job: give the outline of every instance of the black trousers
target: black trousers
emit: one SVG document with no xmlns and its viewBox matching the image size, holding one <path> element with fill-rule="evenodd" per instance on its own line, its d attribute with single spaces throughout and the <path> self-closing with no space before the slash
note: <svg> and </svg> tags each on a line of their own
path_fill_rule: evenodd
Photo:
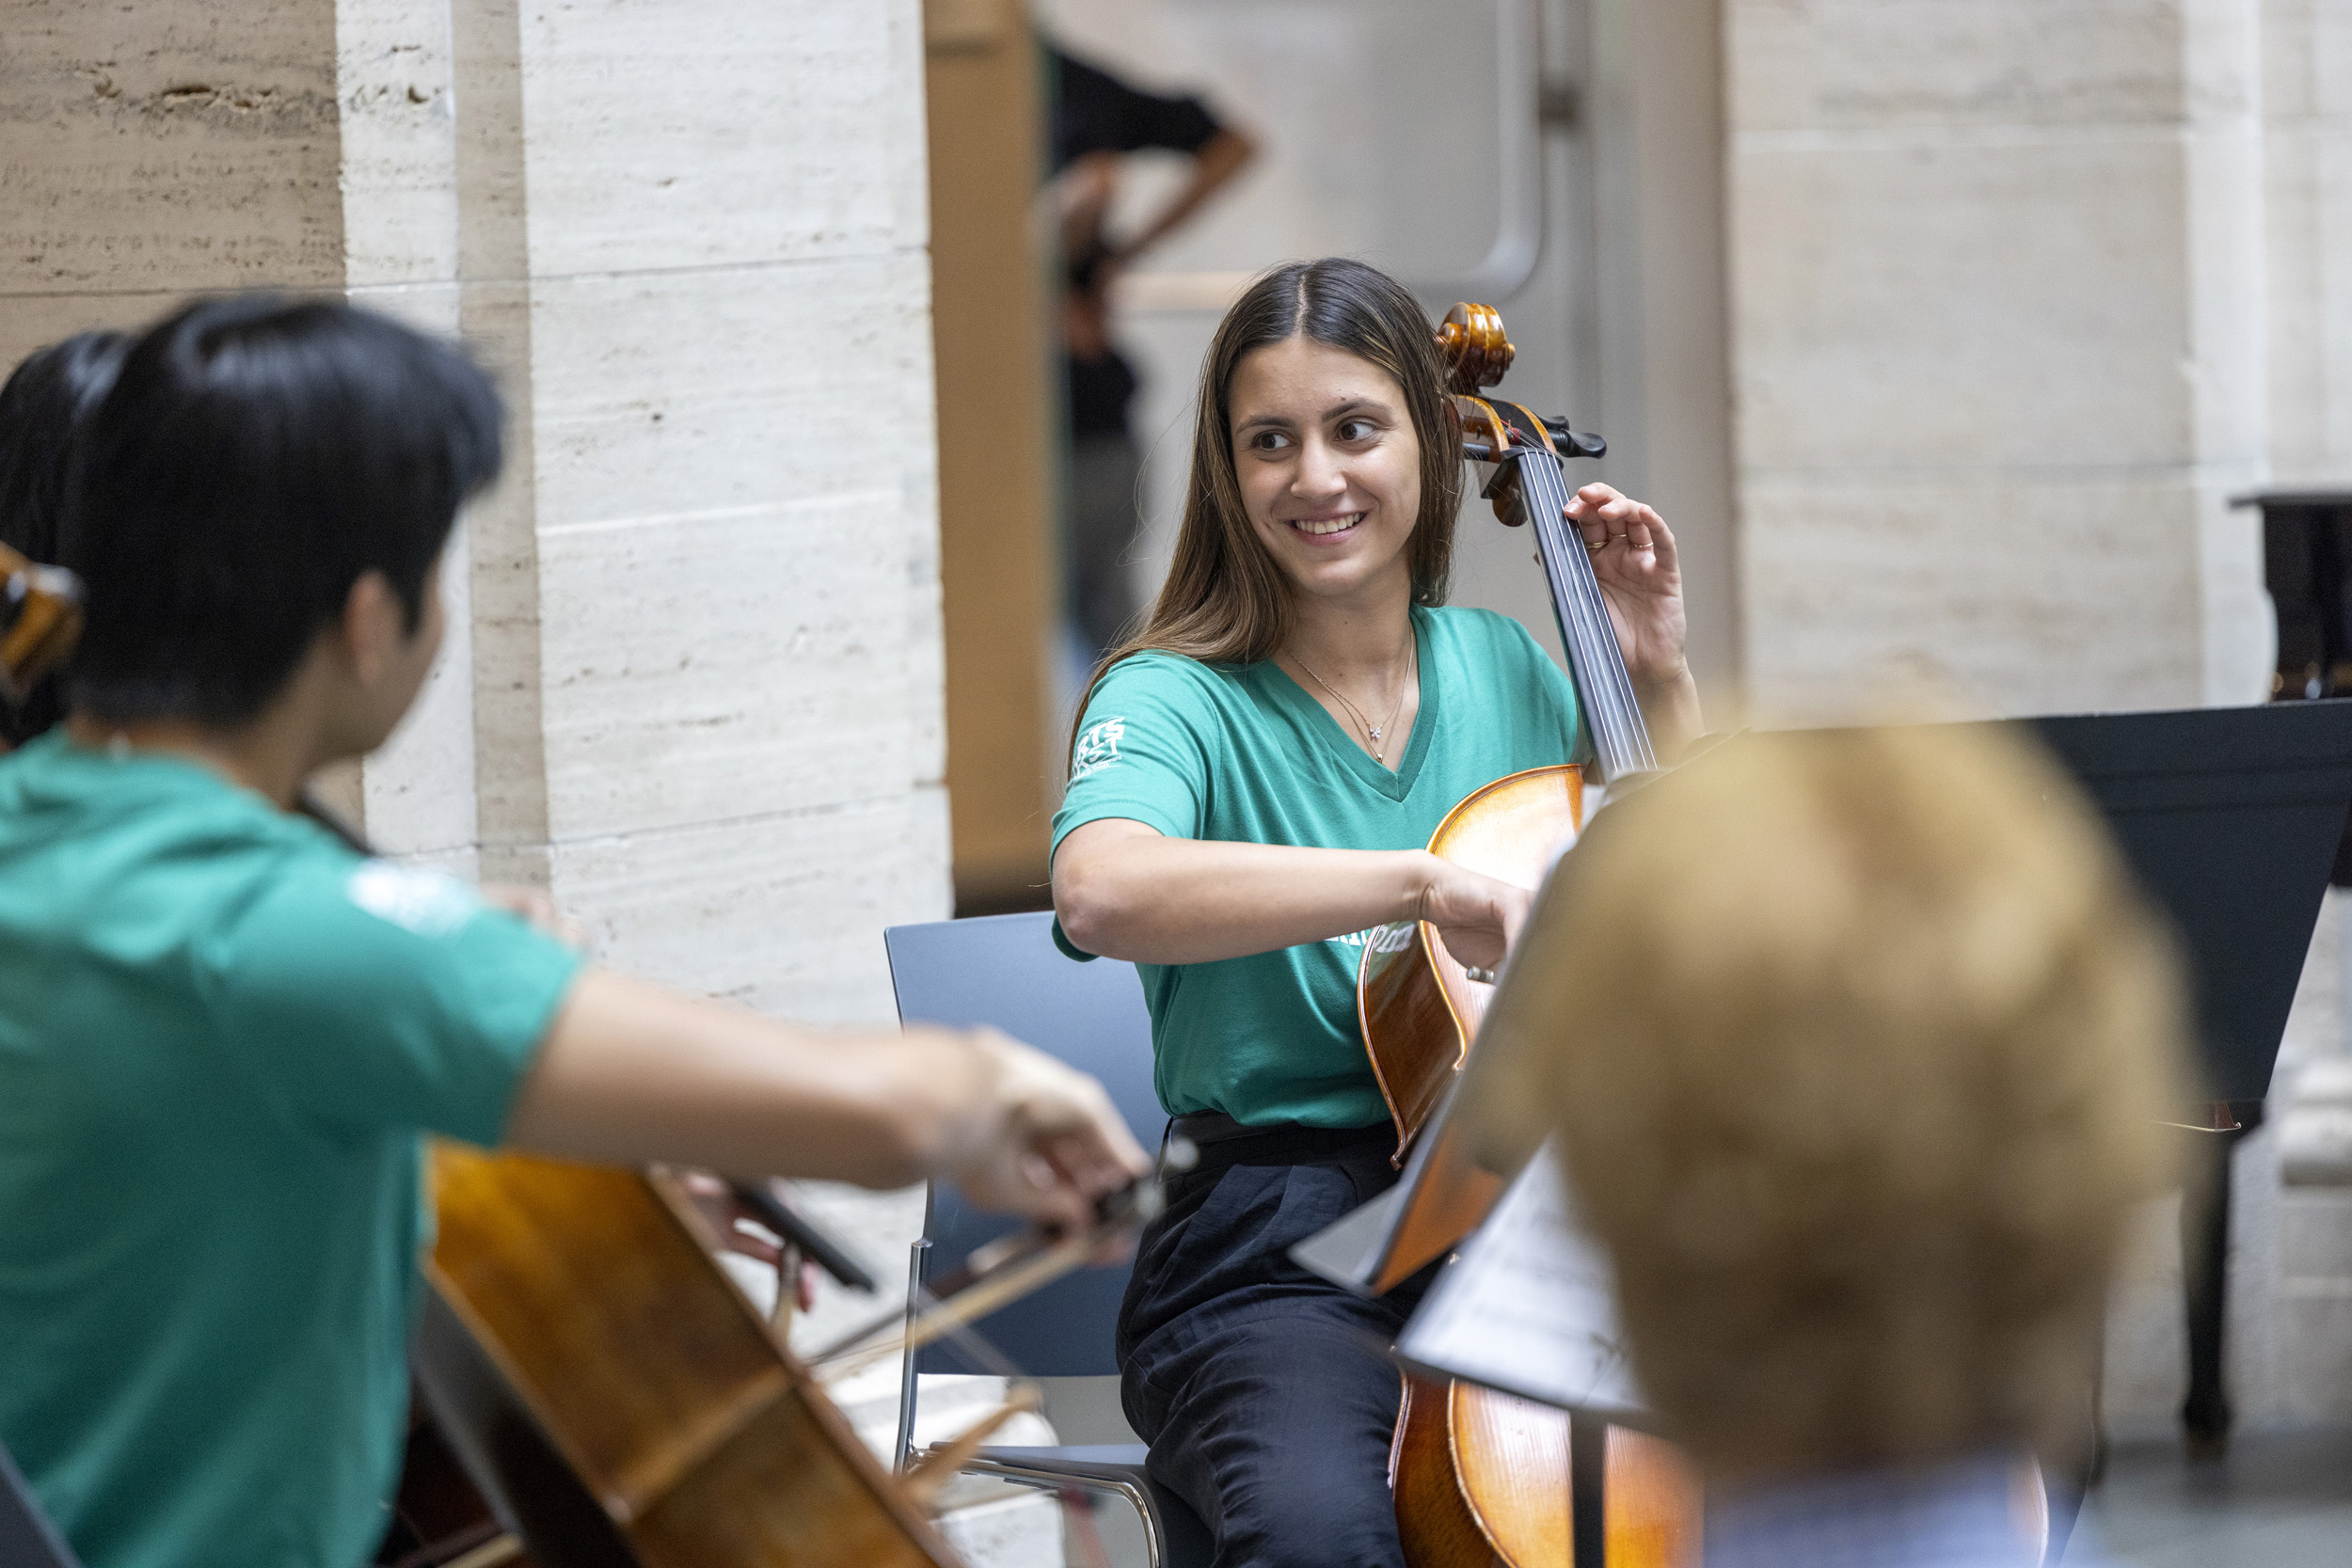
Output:
<svg viewBox="0 0 2352 1568">
<path fill-rule="evenodd" d="M 1202 1144 L 1200 1164 L 1174 1181 L 1168 1209 L 1144 1233 L 1118 1326 L 1123 1402 L 1131 1425 L 1149 1442 L 1152 1476 L 1189 1502 L 1216 1537 L 1216 1568 L 1401 1568 L 1402 1559 L 1386 1470 L 1402 1384 L 1387 1351 L 1428 1283 L 1423 1275 L 1380 1300 L 1360 1299 L 1305 1272 L 1288 1259 L 1288 1249 L 1393 1184 L 1393 1129 L 1388 1123 L 1351 1132 L 1279 1127 Z"/>
</svg>

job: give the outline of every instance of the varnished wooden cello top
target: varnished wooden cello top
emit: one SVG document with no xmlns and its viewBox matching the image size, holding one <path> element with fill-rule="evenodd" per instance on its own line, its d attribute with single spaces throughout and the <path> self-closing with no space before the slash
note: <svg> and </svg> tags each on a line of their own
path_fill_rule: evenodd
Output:
<svg viewBox="0 0 2352 1568">
<path fill-rule="evenodd" d="M 434 1161 L 440 1226 L 427 1273 L 434 1292 L 418 1342 L 417 1374 L 452 1445 L 541 1563 L 575 1568 L 949 1568 L 958 1560 L 911 1496 L 872 1456 L 795 1356 L 720 1271 L 691 1201 L 659 1179 L 627 1171 L 442 1146 Z"/>
<path fill-rule="evenodd" d="M 0 701 L 21 704 L 36 685 L 61 666 L 80 633 L 82 591 L 79 581 L 63 569 L 34 562 L 0 543 Z"/>
</svg>

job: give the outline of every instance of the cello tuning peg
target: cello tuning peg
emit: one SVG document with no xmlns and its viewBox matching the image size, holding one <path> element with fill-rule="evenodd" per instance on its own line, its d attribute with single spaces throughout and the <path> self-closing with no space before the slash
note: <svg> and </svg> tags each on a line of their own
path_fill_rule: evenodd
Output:
<svg viewBox="0 0 2352 1568">
<path fill-rule="evenodd" d="M 1608 451 L 1606 439 L 1595 433 L 1572 431 L 1565 418 L 1558 419 L 1545 419 L 1542 422 L 1564 457 L 1601 458 Z"/>
</svg>

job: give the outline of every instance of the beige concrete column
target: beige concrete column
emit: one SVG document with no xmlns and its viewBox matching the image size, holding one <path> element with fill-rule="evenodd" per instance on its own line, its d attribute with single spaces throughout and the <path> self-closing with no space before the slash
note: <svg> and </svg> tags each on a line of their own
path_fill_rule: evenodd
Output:
<svg viewBox="0 0 2352 1568">
<path fill-rule="evenodd" d="M 1926 682 L 1987 713 L 2251 702 L 2264 693 L 2268 630 L 2255 524 L 2224 499 L 2260 477 L 2265 456 L 2264 227 L 2256 0 L 2112 0 L 2057 8 L 2024 0 L 1730 0 L 1726 38 L 1731 162 L 1731 265 L 1745 665 L 1759 705 L 1799 715 L 1844 713 L 1875 687 Z"/>
<path fill-rule="evenodd" d="M 890 1017 L 880 927 L 947 911 L 919 24 L 915 6 L 785 8 L 747 0 L 678 16 L 610 2 L 516 13 L 513 32 L 478 18 L 481 75 L 510 73 L 522 166 L 484 174 L 505 206 L 481 228 L 485 269 L 469 287 L 508 291 L 527 353 L 532 528 L 475 550 L 484 593 L 502 575 L 512 665 L 493 669 L 487 635 L 477 662 L 476 736 L 527 726 L 534 679 L 539 754 L 483 752 L 485 845 L 494 798 L 518 851 L 538 811 L 556 894 L 588 916 L 605 952 L 632 969 L 806 1018 Z"/>
</svg>

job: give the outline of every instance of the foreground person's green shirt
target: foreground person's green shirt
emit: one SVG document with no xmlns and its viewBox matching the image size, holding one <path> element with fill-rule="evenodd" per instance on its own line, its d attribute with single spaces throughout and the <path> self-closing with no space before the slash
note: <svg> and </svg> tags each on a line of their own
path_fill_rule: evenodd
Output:
<svg viewBox="0 0 2352 1568">
<path fill-rule="evenodd" d="M 1274 662 L 1215 666 L 1163 653 L 1142 654 L 1116 665 L 1094 691 L 1081 721 L 1069 789 L 1053 824 L 1055 848 L 1075 827 L 1103 818 L 1136 819 L 1169 837 L 1379 850 L 1423 848 L 1445 815 L 1470 792 L 1510 772 L 1567 762 L 1576 751 L 1580 719 L 1572 686 L 1518 622 L 1484 610 L 1414 610 L 1421 673 L 1419 719 L 1393 773 L 1364 752 L 1316 701 Z M 1361 1043 L 1354 989 L 1366 933 L 1212 963 L 1138 966 L 1153 1026 L 1156 1091 L 1170 1114 L 1216 1110 L 1255 1126 L 1284 1121 L 1334 1129 L 1373 1125 L 1389 1114 Z"/>
<path fill-rule="evenodd" d="M 571 953 L 442 877 L 359 858 L 322 830 L 187 762 L 79 749 L 56 733 L 0 761 L 0 1435 L 88 1568 L 358 1568 L 382 1538 L 401 1449 L 407 1390 L 405 1347 L 422 1236 L 420 1130 L 495 1143 L 515 1090 L 579 965 Z"/>
</svg>

